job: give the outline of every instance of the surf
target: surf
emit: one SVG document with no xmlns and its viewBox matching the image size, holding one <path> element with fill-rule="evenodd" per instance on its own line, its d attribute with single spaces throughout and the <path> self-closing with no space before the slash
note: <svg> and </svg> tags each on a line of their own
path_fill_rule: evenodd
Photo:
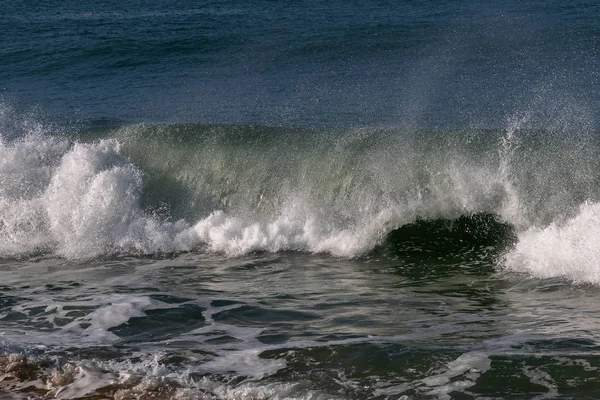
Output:
<svg viewBox="0 0 600 400">
<path fill-rule="evenodd" d="M 386 248 L 387 255 L 401 250 L 406 232 L 420 232 L 422 243 L 468 243 L 495 248 L 493 261 L 505 268 L 546 276 L 530 265 L 537 256 L 523 249 L 532 241 L 551 242 L 540 232 L 570 230 L 573 246 L 582 241 L 575 239 L 592 220 L 590 213 L 600 196 L 600 188 L 592 176 L 598 167 L 594 151 L 589 146 L 594 137 L 582 131 L 569 137 L 561 133 L 521 128 L 522 122 L 518 120 L 503 131 L 418 131 L 400 128 L 353 128 L 341 129 L 272 127 L 256 125 L 160 124 L 121 125 L 59 133 L 44 127 L 32 130 L 3 127 L 0 145 L 2 160 L 0 167 L 0 255 L 4 258 L 20 258 L 46 254 L 73 260 L 122 255 L 158 256 L 186 252 L 209 252 L 234 257 L 255 252 L 301 251 L 349 258 L 370 257 Z M 593 275 L 569 270 L 560 276 L 586 281 L 594 280 Z M 438 251 L 458 251 L 459 246 L 441 244 Z M 548 271 L 553 262 L 545 262 Z"/>
</svg>

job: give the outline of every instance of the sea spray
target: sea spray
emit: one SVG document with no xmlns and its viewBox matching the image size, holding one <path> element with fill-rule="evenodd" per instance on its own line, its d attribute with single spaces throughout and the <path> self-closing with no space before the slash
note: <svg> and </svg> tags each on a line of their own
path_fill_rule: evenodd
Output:
<svg viewBox="0 0 600 400">
<path fill-rule="evenodd" d="M 600 283 L 600 203 L 585 203 L 581 207 L 577 215 L 562 223 L 556 222 L 544 227 L 532 227 L 521 233 L 515 247 L 505 256 L 504 263 L 510 270 L 527 273 L 540 278 L 563 278 L 582 283 Z"/>
<path fill-rule="evenodd" d="M 341 141 L 320 136 L 296 137 L 297 151 L 307 157 L 290 157 L 283 145 L 290 133 L 267 134 L 259 157 L 257 144 L 236 132 L 232 136 L 226 131 L 191 141 L 191 152 L 174 148 L 170 138 L 147 137 L 152 146 L 142 159 L 139 152 L 126 157 L 130 136 L 96 139 L 88 142 L 29 135 L 2 143 L 5 154 L 4 171 L 19 171 L 18 185 L 1 197 L 11 211 L 3 215 L 3 233 L 10 244 L 3 251 L 4 257 L 49 250 L 67 258 L 89 258 L 107 254 L 126 253 L 148 254 L 208 249 L 236 256 L 253 251 L 295 250 L 327 253 L 348 257 L 364 254 L 381 242 L 389 231 L 419 218 L 455 217 L 476 212 L 496 212 L 503 202 L 502 182 L 495 178 L 493 170 L 484 165 L 470 164 L 465 154 L 437 153 L 435 163 L 427 165 L 421 163 L 422 149 L 406 144 L 397 158 L 391 155 L 377 132 L 361 133 L 352 140 Z M 152 204 L 144 204 L 145 180 L 153 180 L 152 172 L 170 181 L 171 188 L 179 187 L 181 196 L 192 200 L 184 213 L 171 212 L 167 218 L 152 214 Z M 31 157 L 39 164 L 23 166 L 18 152 L 29 151 L 27 146 L 36 148 Z M 27 215 L 28 223 L 13 220 L 14 214 Z M 216 201 L 201 200 L 207 192 Z M 187 153 L 192 159 L 182 159 Z M 160 164 L 148 167 L 149 162 Z"/>
<path fill-rule="evenodd" d="M 426 132 L 397 129 L 306 130 L 248 126 L 206 125 L 134 125 L 63 135 L 34 133 L 1 138 L 2 155 L 0 200 L 4 206 L 0 212 L 3 258 L 49 253 L 72 259 L 121 254 L 162 254 L 204 250 L 234 256 L 260 251 L 299 251 L 349 257 L 367 255 L 386 241 L 390 232 L 419 220 L 452 219 L 479 214 L 490 214 L 524 232 L 531 227 L 557 222 L 573 216 L 583 199 L 597 197 L 597 187 L 590 184 L 590 177 L 577 174 L 578 167 L 591 168 L 581 161 L 569 167 L 562 163 L 571 160 L 579 145 L 572 147 L 561 135 L 520 129 L 528 120 L 527 116 L 515 119 L 504 132 Z M 561 145 L 563 150 L 556 163 L 546 164 Z M 571 192 L 562 191 L 566 178 L 572 186 Z M 525 165 L 534 165 L 536 170 L 525 170 Z"/>
</svg>

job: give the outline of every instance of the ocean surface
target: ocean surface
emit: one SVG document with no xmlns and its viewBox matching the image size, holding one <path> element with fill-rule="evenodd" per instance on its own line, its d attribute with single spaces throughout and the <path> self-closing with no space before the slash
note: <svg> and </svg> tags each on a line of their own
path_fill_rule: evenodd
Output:
<svg viewBox="0 0 600 400">
<path fill-rule="evenodd" d="M 600 399 L 600 1 L 379 1 L 158 0 L 140 1 L 6 0 L 0 14 L 0 399 L 379 399 Z"/>
</svg>

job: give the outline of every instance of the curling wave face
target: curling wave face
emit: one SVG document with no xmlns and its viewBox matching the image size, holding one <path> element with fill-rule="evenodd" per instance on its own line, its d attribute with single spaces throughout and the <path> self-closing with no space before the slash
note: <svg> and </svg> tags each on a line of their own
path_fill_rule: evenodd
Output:
<svg viewBox="0 0 600 400">
<path fill-rule="evenodd" d="M 226 127 L 201 127 L 200 135 L 180 144 L 175 137 L 155 137 L 164 130 L 193 129 L 198 127 L 141 127 L 120 128 L 111 137 L 83 142 L 56 136 L 30 135 L 1 142 L 2 166 L 2 255 L 8 257 L 47 252 L 74 259 L 121 253 L 151 254 L 202 249 L 236 255 L 257 251 L 301 250 L 350 257 L 366 253 L 379 244 L 391 230 L 422 217 L 456 216 L 503 205 L 508 192 L 493 176 L 495 171 L 484 168 L 458 168 L 459 159 L 437 160 L 448 164 L 429 167 L 413 149 L 404 149 L 403 155 L 385 152 L 373 133 L 359 131 L 331 138 L 314 133 L 303 136 L 296 132 L 263 131 L 249 142 L 237 132 Z"/>
<path fill-rule="evenodd" d="M 568 235 L 572 253 L 593 252 L 586 260 L 595 260 L 595 249 L 575 237 L 584 233 L 576 228 L 588 224 L 600 191 L 590 171 L 596 170 L 595 157 L 589 147 L 590 135 L 568 135 L 519 129 L 516 125 L 502 132 L 414 132 L 398 129 L 302 130 L 251 126 L 187 125 L 136 125 L 94 130 L 68 136 L 38 132 L 0 137 L 0 256 L 8 258 L 50 253 L 73 260 L 119 254 L 155 254 L 200 251 L 218 252 L 232 257 L 256 251 L 302 251 L 352 257 L 368 254 L 386 243 L 397 242 L 398 228 L 423 221 L 440 219 L 459 223 L 462 216 L 488 215 L 492 218 L 474 218 L 472 231 L 487 232 L 489 224 L 508 224 L 516 234 L 517 240 L 501 240 L 497 253 L 506 252 L 503 263 L 512 269 L 532 271 L 543 277 L 554 263 L 569 264 L 574 258 L 537 263 L 539 253 L 532 249 L 548 246 L 561 235 Z M 591 263 L 588 272 L 565 272 L 558 275 L 586 281 L 594 280 Z"/>
</svg>

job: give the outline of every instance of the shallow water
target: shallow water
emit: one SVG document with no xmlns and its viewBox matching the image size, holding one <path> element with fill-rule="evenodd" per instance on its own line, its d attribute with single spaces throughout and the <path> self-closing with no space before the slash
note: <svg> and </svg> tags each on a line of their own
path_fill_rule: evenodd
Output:
<svg viewBox="0 0 600 400">
<path fill-rule="evenodd" d="M 5 262 L 2 267 L 3 393 L 15 390 L 31 396 L 68 398 L 158 396 L 162 398 L 396 398 L 436 398 L 594 396 L 600 389 L 595 381 L 599 359 L 597 351 L 597 287 L 554 281 L 540 281 L 512 273 L 496 272 L 488 265 L 470 266 L 444 256 L 407 266 L 400 260 L 369 259 L 343 260 L 295 253 L 261 254 L 232 259 L 190 254 L 164 259 L 120 259 L 74 264 L 54 259 Z"/>
</svg>

